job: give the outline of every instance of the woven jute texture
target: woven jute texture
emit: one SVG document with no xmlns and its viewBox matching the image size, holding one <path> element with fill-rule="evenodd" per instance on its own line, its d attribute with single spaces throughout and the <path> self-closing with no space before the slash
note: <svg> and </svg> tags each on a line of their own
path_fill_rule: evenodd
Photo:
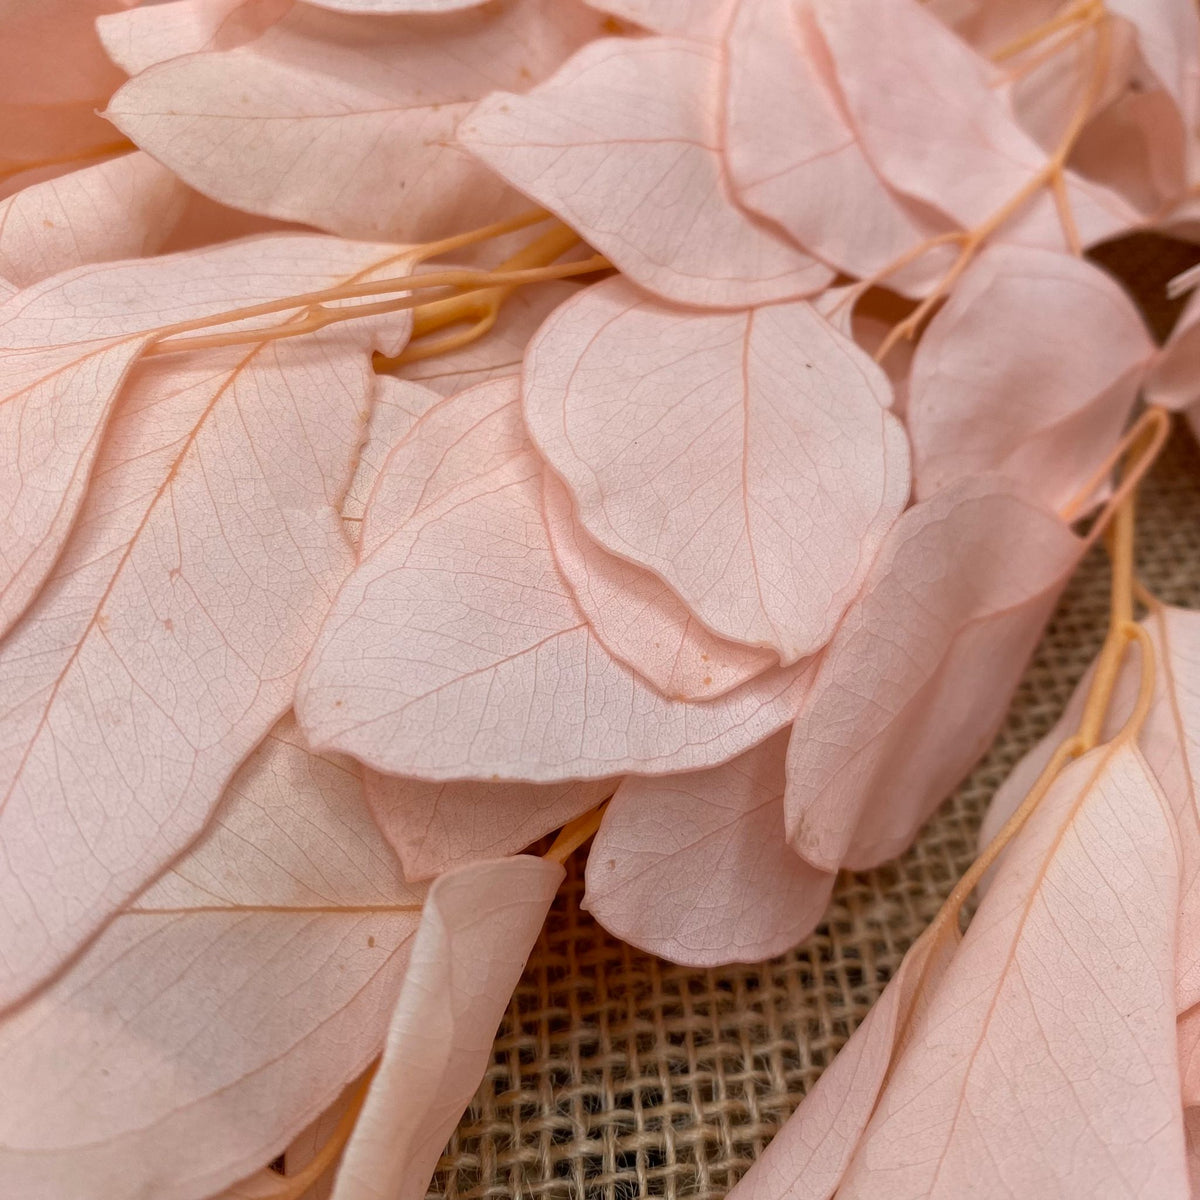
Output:
<svg viewBox="0 0 1200 1200">
<path fill-rule="evenodd" d="M 1048 732 L 1102 641 L 1108 610 L 1108 569 L 1099 550 L 1087 558 L 1069 587 L 1015 696 L 1004 728 L 985 759 L 932 819 L 909 854 L 880 870 L 841 877 L 825 921 L 801 947 L 766 963 L 700 971 L 675 967 L 614 941 L 579 908 L 584 886 L 575 861 L 499 1032 L 490 1069 L 444 1156 L 430 1195 L 453 1200 L 488 1197 L 632 1200 L 636 1197 L 722 1197 L 750 1165 L 854 1030 L 975 853 L 977 828 L 988 801 L 1020 756 Z M 1143 580 L 1166 602 L 1200 608 L 1200 449 L 1181 427 L 1143 487 L 1138 522 L 1139 568 Z M 1164 281 L 1196 258 L 1195 250 L 1138 238 L 1106 253 L 1105 263 L 1128 280 L 1161 337 L 1175 313 L 1161 300 Z"/>
</svg>

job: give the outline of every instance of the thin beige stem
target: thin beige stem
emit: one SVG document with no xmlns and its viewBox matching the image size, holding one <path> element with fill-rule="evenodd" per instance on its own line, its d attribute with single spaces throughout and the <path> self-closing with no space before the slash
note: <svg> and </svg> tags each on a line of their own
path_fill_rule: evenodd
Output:
<svg viewBox="0 0 1200 1200">
<path fill-rule="evenodd" d="M 1095 25 L 1097 32 L 1096 53 L 1088 86 L 1055 151 L 1041 168 L 1031 176 L 1021 188 L 978 226 L 964 234 L 959 254 L 942 278 L 911 314 L 892 329 L 875 354 L 876 361 L 882 361 L 901 340 L 911 338 L 954 285 L 981 248 L 993 234 L 1020 212 L 1045 187 L 1055 188 L 1070 154 L 1090 114 L 1107 72 L 1111 46 L 1111 31 L 1108 20 L 1097 18 Z M 1064 186 L 1060 214 L 1066 240 L 1079 239 L 1074 219 L 1070 214 Z M 891 274 L 890 266 L 883 274 Z"/>
<path fill-rule="evenodd" d="M 1165 442 L 1171 427 L 1171 417 L 1162 407 L 1152 406 L 1145 411 L 1121 439 L 1089 479 L 1076 494 L 1059 512 L 1061 519 L 1069 524 L 1078 519 L 1090 499 L 1108 478 L 1117 464 L 1136 445 L 1143 447 L 1124 474 L 1116 499 L 1138 483 L 1155 460 Z M 1102 517 L 1100 524 L 1105 526 L 1107 519 Z"/>
<path fill-rule="evenodd" d="M 428 302 L 414 309 L 412 332 L 408 346 L 396 357 L 375 356 L 376 371 L 386 371 L 402 365 L 458 350 L 486 334 L 494 325 L 505 302 L 518 288 L 511 284 L 478 291 L 468 291 Z M 499 265 L 496 273 L 547 267 L 569 250 L 580 244 L 579 236 L 566 226 L 556 222 L 551 229 Z M 431 333 L 461 322 L 470 322 L 468 328 L 440 339 L 424 341 Z"/>
<path fill-rule="evenodd" d="M 471 344 L 487 334 L 494 326 L 498 317 L 498 306 L 486 311 L 471 324 L 438 338 L 428 338 L 415 343 L 410 342 L 401 354 L 393 357 L 378 356 L 375 360 L 376 372 L 383 372 L 399 366 L 453 353 Z"/>
<path fill-rule="evenodd" d="M 563 827 L 554 841 L 543 857 L 564 865 L 569 857 L 595 833 L 599 827 L 608 800 Z"/>
<path fill-rule="evenodd" d="M 990 54 L 991 61 L 998 63 L 1006 61 L 1043 42 L 1058 33 L 1090 18 L 1095 19 L 1096 10 L 1102 7 L 1096 0 L 1075 0 L 1056 15 L 1012 40 Z"/>
<path fill-rule="evenodd" d="M 288 1176 L 278 1190 L 272 1192 L 262 1200 L 297 1200 L 326 1173 L 343 1150 L 353 1131 L 378 1065 L 377 1059 L 367 1070 L 357 1086 L 347 1107 L 330 1136 L 307 1165 L 293 1176 Z"/>
<path fill-rule="evenodd" d="M 1097 662 L 1077 734 L 1085 750 L 1098 744 L 1115 685 L 1123 666 L 1125 653 L 1130 639 L 1129 630 L 1133 625 L 1133 581 L 1134 495 L 1130 494 L 1117 510 L 1113 525 L 1112 550 L 1112 583 L 1109 630 Z"/>
<path fill-rule="evenodd" d="M 155 342 L 145 353 L 152 355 L 244 344 L 254 344 L 307 334 L 336 323 L 415 308 L 425 302 L 420 296 L 407 295 L 369 304 L 330 308 L 320 303 L 312 303 L 306 316 L 277 325 L 230 333 L 183 337 L 171 336 Z M 522 271 L 500 272 L 452 270 L 415 277 L 423 282 L 418 286 L 459 287 L 467 291 L 486 290 L 502 284 L 520 285 L 590 273 L 608 268 L 610 264 L 602 255 L 581 261 Z M 377 294 L 381 291 L 410 290 L 414 285 L 409 278 L 384 289 L 374 284 L 351 285 L 361 297 Z M 243 311 L 235 315 L 227 314 L 221 323 L 260 314 Z M 292 297 L 285 304 L 290 308 L 307 302 L 307 298 Z M 436 281 L 431 285 L 426 283 L 430 278 Z"/>
<path fill-rule="evenodd" d="M 1004 82 L 1010 85 L 1027 76 L 1049 61 L 1060 55 L 1064 50 L 1078 42 L 1091 28 L 1091 22 L 1082 22 L 1072 26 L 1051 44 L 1044 47 L 1036 54 L 1022 60 L 1005 74 Z"/>
<path fill-rule="evenodd" d="M 452 268 L 439 272 L 410 272 L 405 275 L 347 283 L 235 309 L 162 327 L 156 332 L 159 339 L 197 330 L 294 309 L 300 309 L 338 300 L 359 298 L 421 288 L 475 286 L 489 271 Z M 453 237 L 415 247 L 397 246 L 394 254 L 371 265 L 372 273 L 396 261 L 416 263 L 547 220 L 549 216 L 539 211 L 495 223 Z"/>
</svg>

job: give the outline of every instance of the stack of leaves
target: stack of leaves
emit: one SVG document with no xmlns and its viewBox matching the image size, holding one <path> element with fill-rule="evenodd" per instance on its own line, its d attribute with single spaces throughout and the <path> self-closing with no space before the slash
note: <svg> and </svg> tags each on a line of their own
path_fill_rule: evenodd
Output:
<svg viewBox="0 0 1200 1200">
<path fill-rule="evenodd" d="M 1200 422 L 1200 299 L 1160 351 L 1122 287 L 1083 252 L 1139 227 L 1192 233 L 1200 219 L 1200 16 L 1191 0 L 237 0 L 83 3 L 12 0 L 3 18 L 4 195 L 0 203 L 0 1101 L 0 1181 L 19 1200 L 418 1198 L 488 1061 L 492 1036 L 572 853 L 589 840 L 586 906 L 617 937 L 685 965 L 757 960 L 797 944 L 820 920 L 839 868 L 866 869 L 897 855 L 990 743 L 1054 602 L 1087 547 L 1107 534 L 1115 559 L 1112 636 L 1062 735 L 1025 763 L 995 803 L 1014 812 L 836 1064 L 743 1186 L 749 1196 L 1188 1195 L 1187 1134 L 1199 1121 L 1191 895 L 1198 822 L 1190 776 L 1189 613 L 1161 611 L 1134 625 L 1133 497 L 1176 408 Z M 958 910 L 989 866 L 994 880 L 964 939 Z M 520 853 L 561 828 L 545 857 Z"/>
</svg>

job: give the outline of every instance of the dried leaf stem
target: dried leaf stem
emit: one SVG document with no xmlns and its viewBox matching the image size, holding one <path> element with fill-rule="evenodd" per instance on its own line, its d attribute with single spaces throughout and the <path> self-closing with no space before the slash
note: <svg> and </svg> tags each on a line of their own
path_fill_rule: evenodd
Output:
<svg viewBox="0 0 1200 1200">
<path fill-rule="evenodd" d="M 1055 15 L 1010 41 L 991 53 L 991 60 L 996 63 L 1004 62 L 1021 54 L 1025 51 L 1044 42 L 1058 33 L 1096 19 L 1098 14 L 1103 12 L 1103 0 L 1075 0 Z"/>
<path fill-rule="evenodd" d="M 562 827 L 554 841 L 543 857 L 549 860 L 565 865 L 567 859 L 595 833 L 599 827 L 608 800 Z"/>
<path fill-rule="evenodd" d="M 326 1173 L 333 1164 L 349 1140 L 365 1101 L 370 1085 L 379 1063 L 378 1057 L 367 1069 L 358 1082 L 348 1104 L 333 1131 L 308 1164 L 294 1175 L 286 1177 L 279 1189 L 263 1193 L 259 1200 L 297 1200 Z"/>
<path fill-rule="evenodd" d="M 461 292 L 457 295 L 427 302 L 414 309 L 411 340 L 401 354 L 392 358 L 376 355 L 376 369 L 382 371 L 398 366 L 458 350 L 487 333 L 495 323 L 503 304 L 520 285 L 509 284 L 478 290 Z M 557 222 L 546 233 L 500 264 L 496 271 L 500 274 L 548 267 L 563 254 L 580 244 L 579 236 L 567 226 Z M 470 321 L 466 329 L 440 339 L 420 340 L 441 329 Z"/>
<path fill-rule="evenodd" d="M 296 297 L 258 307 L 269 312 L 308 304 L 305 315 L 275 326 L 192 337 L 174 337 L 179 328 L 171 329 L 171 336 L 161 335 L 146 353 L 157 354 L 244 344 L 252 344 L 304 335 L 336 323 L 420 307 L 425 301 L 416 296 L 406 294 L 397 298 L 359 305 L 329 308 L 324 300 L 310 300 L 310 296 Z M 403 291 L 456 288 L 469 292 L 492 291 L 499 287 L 515 288 L 522 285 L 606 270 L 611 264 L 602 256 L 597 255 L 581 261 L 516 271 L 482 271 L 455 269 L 352 285 L 334 291 L 350 291 L 352 296 L 366 296 Z M 237 313 L 221 314 L 220 321 L 204 319 L 204 325 L 224 324 L 264 313 L 241 310 Z M 338 295 L 326 299 L 343 299 Z"/>
<path fill-rule="evenodd" d="M 1112 752 L 1138 736 L 1152 701 L 1155 671 L 1153 648 L 1147 633 L 1134 620 L 1134 600 L 1155 601 L 1137 581 L 1134 568 L 1136 487 L 1161 447 L 1170 424 L 1164 412 L 1152 409 L 1140 420 L 1125 440 L 1129 458 L 1120 487 L 1089 537 L 1093 539 L 1111 523 L 1110 553 L 1111 571 L 1109 628 L 1096 665 L 1078 730 L 1058 747 L 1023 801 L 956 884 L 926 934 L 948 918 L 957 921 L 963 905 L 984 874 L 1038 806 L 1066 764 L 1098 746 L 1115 687 L 1130 645 L 1137 642 L 1140 652 L 1141 682 L 1133 713 L 1109 744 Z"/>
<path fill-rule="evenodd" d="M 1044 165 L 1002 205 L 976 227 L 968 231 L 957 231 L 929 239 L 888 266 L 870 280 L 872 285 L 880 282 L 936 245 L 952 242 L 959 244 L 959 252 L 953 263 L 930 292 L 906 318 L 893 327 L 876 352 L 875 361 L 882 361 L 901 339 L 911 338 L 960 277 L 989 238 L 1024 208 L 1039 192 L 1048 187 L 1054 197 L 1066 240 L 1073 253 L 1081 253 L 1081 243 L 1066 191 L 1064 172 L 1066 162 L 1083 129 L 1103 86 L 1111 55 L 1111 27 L 1102 5 L 1097 5 L 1088 25 L 1096 30 L 1096 51 L 1087 86 L 1055 150 Z"/>
<path fill-rule="evenodd" d="M 305 1191 L 321 1178 L 341 1153 L 353 1132 L 379 1063 L 377 1058 L 363 1075 L 356 1086 L 350 1101 L 332 1133 L 311 1161 L 293 1176 L 288 1176 L 279 1189 L 263 1194 L 261 1200 L 299 1200 Z M 569 857 L 593 835 L 598 828 L 608 801 L 601 804 L 562 827 L 554 841 L 543 857 L 564 865 Z"/>
</svg>

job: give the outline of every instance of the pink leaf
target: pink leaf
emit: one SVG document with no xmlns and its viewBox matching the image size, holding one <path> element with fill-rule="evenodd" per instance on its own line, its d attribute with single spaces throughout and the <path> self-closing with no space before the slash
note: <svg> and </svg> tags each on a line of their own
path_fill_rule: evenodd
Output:
<svg viewBox="0 0 1200 1200">
<path fill-rule="evenodd" d="M 398 255 L 398 248 L 354 246 L 322 238 L 264 239 L 172 258 L 88 268 L 35 285 L 0 308 L 0 446 L 4 447 L 0 467 L 0 634 L 22 613 L 59 554 L 79 506 L 108 416 L 130 366 L 154 331 L 172 323 L 218 313 L 283 295 L 338 284 L 369 263 Z M 394 325 L 406 336 L 409 321 L 402 316 Z"/>
<path fill-rule="evenodd" d="M 440 507 L 487 485 L 489 478 L 502 484 L 511 479 L 514 460 L 519 472 L 527 468 L 526 457 L 532 452 L 520 417 L 511 411 L 515 377 L 510 375 L 476 385 L 442 403 L 433 405 L 405 439 L 393 449 L 377 477 L 364 514 L 359 558 L 364 560 L 374 554 L 401 527 L 436 511 Z"/>
<path fill-rule="evenodd" d="M 152 254 L 161 248 L 181 217 L 191 191 L 162 166 L 140 152 L 121 156 L 29 187 L 0 202 L 0 270 L 21 288 L 65 270 L 87 264 Z"/>
<path fill-rule="evenodd" d="M 667 700 L 602 649 L 554 564 L 542 518 L 542 464 L 523 440 L 515 379 L 484 384 L 434 408 L 393 454 L 373 493 L 372 506 L 410 515 L 376 527 L 371 510 L 365 523 L 362 562 L 343 587 L 297 689 L 300 722 L 317 744 L 345 749 L 379 771 L 434 780 L 463 779 L 545 782 L 608 776 L 634 770 L 650 773 L 693 769 L 728 759 L 767 737 L 791 718 L 808 683 L 805 666 L 770 670 L 725 696 L 702 704 Z M 449 455 L 437 426 L 457 423 Z"/>
<path fill-rule="evenodd" d="M 366 435 L 350 487 L 342 503 L 342 513 L 351 542 L 358 544 L 361 525 L 371 492 L 390 452 L 411 430 L 418 420 L 442 398 L 437 393 L 419 384 L 378 374 L 371 382 L 373 393 Z"/>
<path fill-rule="evenodd" d="M 381 1063 L 342 1163 L 334 1190 L 334 1200 L 421 1200 L 446 1143 L 475 1092 L 491 1058 L 492 1041 L 564 874 L 559 863 L 524 856 L 466 866 L 440 878 L 430 889 L 400 998 L 391 1022 Z"/>
<path fill-rule="evenodd" d="M 916 0 L 813 0 L 814 15 L 832 58 L 843 97 L 873 163 L 892 187 L 943 212 L 967 229 L 980 225 L 1001 210 L 1047 163 L 1046 154 L 1019 127 L 1001 98 L 991 90 L 989 66 Z M 1137 213 L 1113 194 L 1068 175 L 1067 191 L 1082 241 L 1089 245 L 1140 223 Z M 1011 240 L 1059 249 L 1067 244 L 1050 192 L 1044 187 L 1000 233 Z"/>
<path fill-rule="evenodd" d="M 796 1111 L 729 1195 L 731 1200 L 831 1200 L 873 1112 L 894 1054 L 904 1046 L 913 1014 L 943 974 L 956 945 L 955 930 L 947 928 L 919 938 L 904 957 L 896 973 L 832 1064 L 821 1075 Z"/>
<path fill-rule="evenodd" d="M 646 951 L 689 966 L 707 966 L 734 961 L 755 961 L 784 952 L 812 931 L 823 914 L 836 876 L 810 866 L 791 849 L 784 836 L 783 799 L 787 732 L 783 731 L 720 767 L 658 779 L 631 776 L 621 784 L 607 810 L 588 856 L 586 907 L 612 933 Z"/>
<path fill-rule="evenodd" d="M 0 647 L 0 851 L 0 941 L 5 946 L 0 1005 L 17 1000 L 67 958 L 198 833 L 237 765 L 290 704 L 297 669 L 352 558 L 339 521 L 371 388 L 369 349 L 380 341 L 379 320 L 342 324 L 312 337 L 155 357 L 139 367 L 124 388 L 92 466 L 89 491 L 48 582 Z M 25 337 L 86 328 L 102 333 L 216 307 L 264 288 L 285 290 L 336 282 L 396 257 L 396 248 L 345 244 L 321 238 L 280 238 L 200 255 L 85 270 L 27 291 L 10 303 L 10 325 Z"/>
<path fill-rule="evenodd" d="M 1200 111 L 1200 15 L 1191 0 L 1106 0 L 1106 10 L 1114 16 L 1128 21 L 1135 31 L 1142 56 L 1150 70 L 1174 102 L 1181 127 L 1175 132 L 1181 139 L 1190 132 Z"/>
<path fill-rule="evenodd" d="M 1145 622 L 1158 657 L 1154 703 L 1137 740 L 1171 806 L 1177 825 L 1180 856 L 1180 899 L 1178 909 L 1178 951 L 1176 961 L 1177 1006 L 1180 1012 L 1200 1004 L 1200 798 L 1197 793 L 1200 770 L 1200 613 L 1174 608 L 1157 608 Z"/>
<path fill-rule="evenodd" d="M 375 1055 L 397 995 L 423 894 L 407 885 L 363 808 L 353 767 L 309 755 L 287 720 L 240 771 L 205 838 L 109 926 L 60 979 L 0 1025 L 0 1067 L 7 1086 L 0 1107 L 0 1169 L 8 1189 L 26 1200 L 121 1200 L 132 1195 L 197 1200 L 248 1175 L 285 1147 Z"/>
<path fill-rule="evenodd" d="M 728 37 L 727 158 L 738 196 L 749 208 L 778 223 L 805 249 L 848 273 L 865 277 L 878 273 L 929 237 L 952 228 L 933 211 L 923 211 L 892 193 L 868 161 L 841 106 L 807 0 L 741 0 Z M 920 290 L 948 268 L 954 252 L 947 245 L 925 255 L 912 267 L 889 276 L 890 285 Z"/>
<path fill-rule="evenodd" d="M 1155 687 L 1151 706 L 1138 737 L 1138 745 L 1168 801 L 1175 819 L 1180 858 L 1176 979 L 1176 1003 L 1180 1013 L 1200 1007 L 1200 811 L 1196 786 L 1200 775 L 1200 652 L 1200 613 L 1171 607 L 1154 610 L 1144 623 L 1155 659 Z M 981 829 L 981 844 L 991 839 L 1013 812 L 1056 749 L 1079 727 L 1092 679 L 1090 672 L 1081 682 L 1052 732 L 1022 760 L 993 798 Z M 1142 672 L 1137 650 L 1131 651 L 1115 686 L 1101 735 L 1105 740 L 1116 737 L 1133 709 Z"/>
<path fill-rule="evenodd" d="M 109 409 L 143 344 L 133 339 L 105 339 L 56 347 L 6 347 L 0 365 L 0 637 L 26 609 L 60 553 L 85 492 L 89 470 L 97 452 Z M 14 308 L 12 300 L 0 310 L 0 341 L 12 326 L 4 316 Z"/>
<path fill-rule="evenodd" d="M 960 482 L 906 512 L 894 526 L 856 603 L 848 611 L 827 650 L 793 730 L 789 752 L 787 806 L 789 836 L 796 849 L 816 867 L 870 867 L 901 853 L 933 810 L 986 749 L 1002 719 L 1011 694 L 1060 591 L 1082 553 L 1083 544 L 1058 518 L 1018 496 L 1003 480 L 984 478 Z"/>
<path fill-rule="evenodd" d="M 1146 398 L 1148 402 L 1174 409 L 1185 409 L 1200 404 L 1200 289 L 1191 297 L 1151 370 L 1146 383 Z"/>
<path fill-rule="evenodd" d="M 907 1045 L 891 1065 L 889 1078 L 838 1192 L 838 1197 L 1079 1196 L 1188 1197 L 1183 1122 L 1176 1055 L 1173 971 L 1177 883 L 1175 837 L 1169 808 L 1136 749 L 1115 746 L 1098 751 L 1067 767 L 1001 861 L 999 873 L 923 1012 L 916 1016 Z"/>
<path fill-rule="evenodd" d="M 995 469 L 1014 481 L 1025 496 L 1049 508 L 1062 509 L 1085 486 L 1118 442 L 1136 398 L 1141 378 L 1156 348 L 1130 298 L 1111 277 L 1082 259 L 1049 251 L 1000 245 L 985 251 L 961 277 L 949 301 L 931 321 L 917 348 L 912 365 L 906 421 L 912 441 L 916 495 L 924 499 L 957 480 Z"/>
<path fill-rule="evenodd" d="M 831 280 L 831 271 L 739 209 L 724 175 L 719 111 L 723 54 L 717 46 L 674 38 L 606 39 L 583 48 L 553 77 L 527 96 L 494 95 L 477 106 L 459 129 L 459 140 L 508 181 L 560 216 L 636 283 L 668 299 L 705 305 L 741 305 L 815 293 Z"/>
<path fill-rule="evenodd" d="M 830 1197 L 956 1196 L 1181 1196 L 1183 1144 L 1171 985 L 1176 860 L 1171 814 L 1135 749 L 1108 746 L 1067 768 L 999 863 L 999 875 L 960 944 L 956 911 L 943 912 L 910 951 L 881 1000 L 730 1200 L 826 1200 Z"/>
<path fill-rule="evenodd" d="M 281 219 L 304 222 L 351 237 L 435 237 L 499 219 L 521 208 L 521 200 L 451 144 L 457 123 L 476 98 L 495 88 L 520 88 L 545 75 L 599 28 L 599 18 L 571 0 L 512 0 L 442 16 L 369 16 L 323 11 L 302 3 L 254 40 L 230 50 L 187 55 L 145 70 L 113 96 L 107 116 L 129 137 L 202 192 L 230 205 Z"/>
<path fill-rule="evenodd" d="M 7 460 L 0 471 L 0 543 L 0 634 L 20 615 L 56 559 L 76 513 L 109 411 L 130 366 L 144 346 L 148 332 L 167 324 L 270 298 L 292 281 L 298 291 L 328 285 L 353 272 L 372 248 L 339 247 L 325 239 L 265 241 L 167 260 L 89 269 L 32 288 L 0 309 L 0 342 L 6 353 L 0 373 L 0 430 Z"/>
<path fill-rule="evenodd" d="M 468 862 L 515 853 L 595 807 L 614 792 L 618 781 L 606 779 L 545 784 L 452 782 L 434 783 L 380 774 L 369 769 L 364 771 L 364 792 L 377 823 L 400 858 L 407 880 L 429 880 Z"/>
<path fill-rule="evenodd" d="M 204 50 L 230 50 L 255 38 L 288 12 L 294 0 L 171 0 L 165 3 L 143 4 L 101 17 L 96 22 L 96 30 L 108 56 L 131 77 L 159 63 Z"/>
<path fill-rule="evenodd" d="M 779 662 L 776 653 L 719 638 L 702 626 L 667 584 L 647 570 L 606 552 L 584 532 L 575 517 L 568 492 L 549 470 L 544 477 L 544 507 L 547 529 L 555 561 L 597 638 L 611 654 L 653 684 L 665 697 L 701 701 L 721 696 Z"/>
<path fill-rule="evenodd" d="M 1186 186 L 1186 167 L 1178 133 L 1178 116 L 1168 94 L 1159 87 L 1145 93 L 1130 87 L 1089 121 L 1072 151 L 1071 162 L 1075 171 L 1122 195 L 1149 220 L 1166 227 L 1170 222 L 1164 215 L 1177 208 L 1181 192 Z"/>
<path fill-rule="evenodd" d="M 702 314 L 665 306 L 616 279 L 590 288 L 555 312 L 529 346 L 523 378 L 526 420 L 536 444 L 572 492 L 581 524 L 600 545 L 657 573 L 710 629 L 726 638 L 775 648 L 787 663 L 820 649 L 860 585 L 877 547 L 909 497 L 908 446 L 900 425 L 886 410 L 891 397 L 887 379 L 870 359 L 802 302 L 720 314 Z"/>
</svg>

